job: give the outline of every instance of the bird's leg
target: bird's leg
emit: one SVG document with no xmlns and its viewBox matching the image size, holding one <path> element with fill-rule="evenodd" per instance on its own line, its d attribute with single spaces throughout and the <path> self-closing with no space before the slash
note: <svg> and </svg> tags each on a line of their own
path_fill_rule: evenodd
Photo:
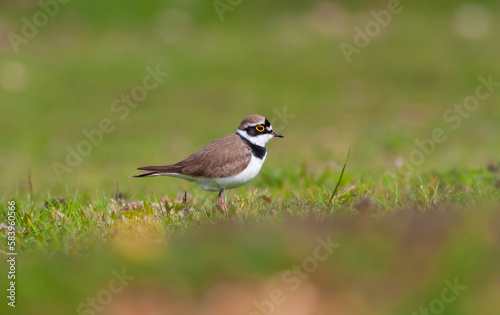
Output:
<svg viewBox="0 0 500 315">
<path fill-rule="evenodd" d="M 223 188 L 219 193 L 219 203 L 221 208 L 223 212 L 227 213 L 228 211 L 228 209 L 224 201 L 223 196 L 225 190 Z"/>
</svg>

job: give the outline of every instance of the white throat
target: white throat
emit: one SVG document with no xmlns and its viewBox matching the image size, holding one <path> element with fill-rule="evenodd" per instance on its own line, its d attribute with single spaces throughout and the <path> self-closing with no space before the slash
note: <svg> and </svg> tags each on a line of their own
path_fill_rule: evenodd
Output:
<svg viewBox="0 0 500 315">
<path fill-rule="evenodd" d="M 268 133 L 255 136 L 251 136 L 244 130 L 237 129 L 237 134 L 238 134 L 253 144 L 260 146 L 265 147 L 265 145 L 269 140 L 273 138 L 273 135 L 272 135 Z"/>
</svg>

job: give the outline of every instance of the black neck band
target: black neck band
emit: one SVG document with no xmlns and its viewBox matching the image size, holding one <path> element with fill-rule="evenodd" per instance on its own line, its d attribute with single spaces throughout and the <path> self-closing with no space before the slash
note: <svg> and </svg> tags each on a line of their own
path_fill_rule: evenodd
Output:
<svg viewBox="0 0 500 315">
<path fill-rule="evenodd" d="M 251 149 L 254 156 L 260 159 L 263 159 L 266 154 L 266 150 L 265 147 L 257 145 L 253 143 L 244 137 L 237 133 L 242 139 L 250 148 Z"/>
</svg>

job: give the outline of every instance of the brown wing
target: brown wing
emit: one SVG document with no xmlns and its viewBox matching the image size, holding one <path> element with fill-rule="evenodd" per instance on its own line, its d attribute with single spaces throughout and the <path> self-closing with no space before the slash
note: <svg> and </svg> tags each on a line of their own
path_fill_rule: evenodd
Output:
<svg viewBox="0 0 500 315">
<path fill-rule="evenodd" d="M 187 158 L 177 163 L 169 165 L 161 166 L 141 167 L 139 169 L 155 173 L 176 173 L 198 177 L 224 177 L 239 173 L 247 167 L 252 155 L 250 149 L 238 134 L 231 134 L 210 143 Z"/>
</svg>

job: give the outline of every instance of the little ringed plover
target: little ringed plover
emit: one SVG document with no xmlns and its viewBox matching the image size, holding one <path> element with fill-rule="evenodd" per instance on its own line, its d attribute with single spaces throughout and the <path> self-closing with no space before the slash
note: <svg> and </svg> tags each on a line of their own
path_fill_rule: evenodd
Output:
<svg viewBox="0 0 500 315">
<path fill-rule="evenodd" d="M 205 191 L 219 191 L 219 201 L 221 209 L 226 213 L 228 209 L 222 197 L 225 190 L 243 185 L 253 179 L 259 172 L 267 156 L 265 145 L 272 137 L 284 137 L 273 130 L 271 124 L 265 117 L 258 115 L 248 115 L 240 124 L 236 132 L 216 140 L 210 143 L 185 159 L 174 164 L 159 166 L 149 166 L 137 168 L 146 172 L 132 177 L 168 176 L 176 177 L 195 182 Z"/>
</svg>

